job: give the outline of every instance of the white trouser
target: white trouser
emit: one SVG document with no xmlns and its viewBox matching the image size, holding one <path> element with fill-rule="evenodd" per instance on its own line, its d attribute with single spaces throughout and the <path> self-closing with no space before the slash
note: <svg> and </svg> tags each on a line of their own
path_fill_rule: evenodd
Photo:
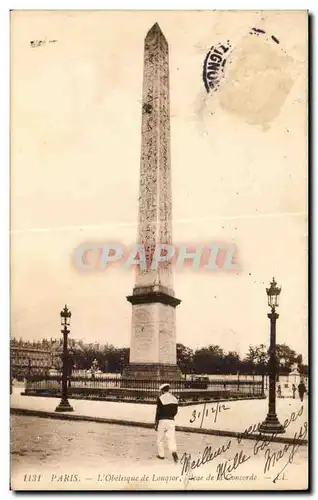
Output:
<svg viewBox="0 0 318 500">
<path fill-rule="evenodd" d="M 175 420 L 159 420 L 158 427 L 157 436 L 157 440 L 158 454 L 160 457 L 164 457 L 164 441 L 166 436 L 168 444 L 168 447 L 171 453 L 176 451 L 175 425 Z"/>
</svg>

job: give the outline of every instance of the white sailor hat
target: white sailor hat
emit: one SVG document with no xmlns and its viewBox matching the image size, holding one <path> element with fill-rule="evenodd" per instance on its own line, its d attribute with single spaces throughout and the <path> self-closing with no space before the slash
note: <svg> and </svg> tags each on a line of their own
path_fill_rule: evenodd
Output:
<svg viewBox="0 0 318 500">
<path fill-rule="evenodd" d="M 159 389 L 160 391 L 167 387 L 171 388 L 170 387 L 170 384 L 169 383 L 165 383 L 163 384 L 159 387 Z"/>
</svg>

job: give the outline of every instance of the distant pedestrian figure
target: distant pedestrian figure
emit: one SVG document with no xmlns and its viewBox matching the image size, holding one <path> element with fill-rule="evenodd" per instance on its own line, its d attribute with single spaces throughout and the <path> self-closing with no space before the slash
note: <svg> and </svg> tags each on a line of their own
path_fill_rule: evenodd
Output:
<svg viewBox="0 0 318 500">
<path fill-rule="evenodd" d="M 307 392 L 305 385 L 303 382 L 302 380 L 298 386 L 298 389 L 299 395 L 301 402 L 303 402 L 303 398 L 306 391 Z"/>
<path fill-rule="evenodd" d="M 278 397 L 281 398 L 282 396 L 281 385 L 278 385 L 277 392 Z"/>
<path fill-rule="evenodd" d="M 296 388 L 295 384 L 292 385 L 293 399 L 295 399 L 296 392 Z"/>
<path fill-rule="evenodd" d="M 157 438 L 158 453 L 157 458 L 164 459 L 165 454 L 164 447 L 164 441 L 166 436 L 168 443 L 168 447 L 175 462 L 178 462 L 178 456 L 176 450 L 175 423 L 174 419 L 178 411 L 178 401 L 169 391 L 170 385 L 166 383 L 160 386 L 160 395 L 157 401 L 157 405 L 155 421 L 155 429 L 158 433 Z"/>
</svg>

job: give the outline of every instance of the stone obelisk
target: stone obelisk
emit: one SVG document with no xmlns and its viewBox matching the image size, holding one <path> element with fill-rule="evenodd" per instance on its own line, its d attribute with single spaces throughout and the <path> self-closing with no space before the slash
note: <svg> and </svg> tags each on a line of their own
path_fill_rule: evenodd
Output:
<svg viewBox="0 0 318 500">
<path fill-rule="evenodd" d="M 137 266 L 135 287 L 132 294 L 126 298 L 132 305 L 132 330 L 129 365 L 125 368 L 123 376 L 138 378 L 154 378 L 162 380 L 181 379 L 181 372 L 176 363 L 176 345 L 175 308 L 181 301 L 174 295 L 171 261 L 160 262 L 156 269 L 150 269 L 155 247 L 159 244 L 172 244 L 171 174 L 170 151 L 169 71 L 169 61 L 168 44 L 157 22 L 150 30 L 145 38 L 142 107 L 142 133 L 139 200 L 138 243 L 143 246 L 147 265 L 147 269 Z"/>
</svg>

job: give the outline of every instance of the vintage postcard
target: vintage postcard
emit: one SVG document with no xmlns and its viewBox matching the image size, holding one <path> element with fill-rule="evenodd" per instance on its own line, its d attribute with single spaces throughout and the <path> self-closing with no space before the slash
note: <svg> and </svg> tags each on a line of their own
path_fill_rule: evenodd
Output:
<svg viewBox="0 0 318 500">
<path fill-rule="evenodd" d="M 11 336 L 10 355 L 11 433 L 11 486 L 12 490 L 212 490 L 308 490 L 308 402 L 311 387 L 308 372 L 307 222 L 308 132 L 308 13 L 304 11 L 11 11 Z"/>
</svg>

